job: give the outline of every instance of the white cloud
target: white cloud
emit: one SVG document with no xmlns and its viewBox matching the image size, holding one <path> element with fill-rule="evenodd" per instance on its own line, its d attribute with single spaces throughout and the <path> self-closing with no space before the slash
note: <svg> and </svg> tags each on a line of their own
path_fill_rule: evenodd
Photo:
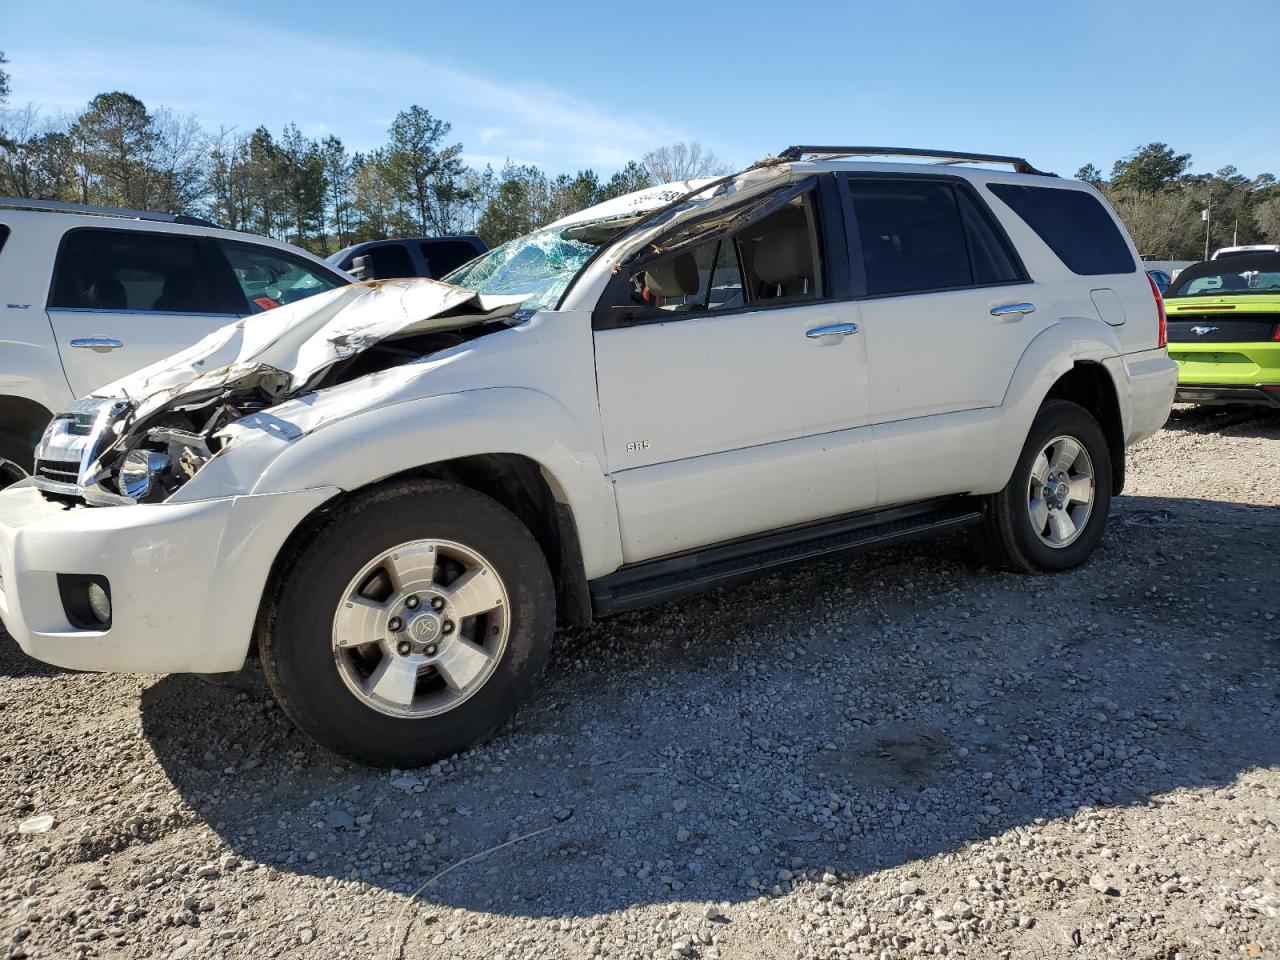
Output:
<svg viewBox="0 0 1280 960">
<path fill-rule="evenodd" d="M 467 156 L 472 162 L 493 158 L 540 165 L 555 173 L 589 166 L 607 173 L 657 145 L 688 138 L 663 119 L 613 111 L 558 88 L 525 82 L 515 65 L 508 76 L 476 72 L 428 54 L 410 54 L 381 48 L 374 34 L 352 29 L 331 37 L 272 29 L 267 43 L 260 24 L 175 3 L 138 2 L 113 12 L 113 33 L 122 38 L 105 47 L 90 29 L 24 29 L 23 35 L 42 37 L 40 50 L 9 46 L 15 85 L 13 101 L 34 100 L 50 112 L 75 110 L 100 91 L 123 88 L 151 104 L 193 114 L 207 127 L 234 126 L 248 130 L 262 123 L 274 131 L 290 120 L 310 135 L 335 132 L 353 149 L 366 150 L 382 142 L 396 111 L 417 102 L 453 124 L 453 137 L 480 150 Z"/>
</svg>

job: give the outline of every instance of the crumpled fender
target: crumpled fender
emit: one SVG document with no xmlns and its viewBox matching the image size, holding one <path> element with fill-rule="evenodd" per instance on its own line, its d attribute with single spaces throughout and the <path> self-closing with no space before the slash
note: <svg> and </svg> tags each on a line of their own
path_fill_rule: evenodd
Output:
<svg viewBox="0 0 1280 960">
<path fill-rule="evenodd" d="M 572 415 L 551 396 L 532 389 L 503 387 L 473 390 L 413 399 L 371 408 L 320 424 L 304 435 L 278 446 L 278 453 L 263 467 L 252 489 L 253 494 L 276 493 L 322 487 L 354 490 L 400 472 L 463 456 L 506 453 L 525 456 L 540 465 L 556 498 L 570 507 L 578 527 L 587 578 L 613 571 L 622 561 L 613 489 L 584 432 Z"/>
</svg>

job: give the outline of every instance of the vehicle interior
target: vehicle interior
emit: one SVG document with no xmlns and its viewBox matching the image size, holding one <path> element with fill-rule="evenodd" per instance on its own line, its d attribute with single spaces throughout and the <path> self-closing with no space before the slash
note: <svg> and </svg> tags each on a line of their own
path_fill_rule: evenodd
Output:
<svg viewBox="0 0 1280 960">
<path fill-rule="evenodd" d="M 766 302 L 815 300 L 823 296 L 817 224 L 810 192 L 791 198 L 783 206 L 727 235 L 717 237 L 650 263 L 631 277 L 631 303 L 668 312 L 689 313 L 738 308 Z"/>
</svg>

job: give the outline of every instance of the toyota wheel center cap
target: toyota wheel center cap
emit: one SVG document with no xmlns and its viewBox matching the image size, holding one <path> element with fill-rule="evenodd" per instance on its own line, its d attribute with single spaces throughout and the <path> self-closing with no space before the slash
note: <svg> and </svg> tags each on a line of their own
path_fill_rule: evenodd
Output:
<svg viewBox="0 0 1280 960">
<path fill-rule="evenodd" d="M 419 644 L 425 644 L 433 642 L 440 637 L 442 624 L 439 617 L 432 612 L 423 612 L 411 620 L 408 626 L 408 631 L 412 639 Z"/>
</svg>

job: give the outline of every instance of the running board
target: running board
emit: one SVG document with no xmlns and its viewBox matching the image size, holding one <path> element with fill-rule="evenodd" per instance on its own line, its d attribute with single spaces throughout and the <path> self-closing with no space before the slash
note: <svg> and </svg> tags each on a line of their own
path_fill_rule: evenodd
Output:
<svg viewBox="0 0 1280 960">
<path fill-rule="evenodd" d="M 848 515 L 839 518 L 729 542 L 660 559 L 629 565 L 588 584 L 594 616 L 608 616 L 724 585 L 765 570 L 796 562 L 882 547 L 923 536 L 944 534 L 980 522 L 985 512 L 980 498 L 961 497 Z"/>
</svg>

